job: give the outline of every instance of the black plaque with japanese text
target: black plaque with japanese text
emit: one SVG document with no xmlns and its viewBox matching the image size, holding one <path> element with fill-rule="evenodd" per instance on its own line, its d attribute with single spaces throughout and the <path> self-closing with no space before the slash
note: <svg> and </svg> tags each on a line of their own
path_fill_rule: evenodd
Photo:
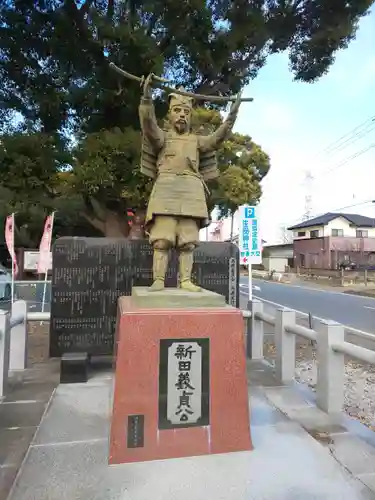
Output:
<svg viewBox="0 0 375 500">
<path fill-rule="evenodd" d="M 210 343 L 208 338 L 197 338 L 191 339 L 186 338 L 182 339 L 166 339 L 160 340 L 159 389 L 159 409 L 158 426 L 160 430 L 204 426 L 208 426 L 210 422 L 210 355 L 209 351 Z"/>
<path fill-rule="evenodd" d="M 128 415 L 127 439 L 127 448 L 137 448 L 144 447 L 144 423 L 145 419 L 144 415 Z"/>
<path fill-rule="evenodd" d="M 113 353 L 114 334 L 118 296 L 131 295 L 132 286 L 149 286 L 152 282 L 152 249 L 147 240 L 132 240 L 109 238 L 91 238 L 65 237 L 57 240 L 53 247 L 53 258 L 50 335 L 50 357 L 58 357 L 67 352 L 86 352 L 90 355 L 105 355 Z M 194 254 L 193 280 L 202 287 L 225 296 L 227 303 L 235 307 L 239 307 L 239 254 L 238 247 L 232 243 L 202 242 Z M 176 286 L 178 268 L 176 254 L 172 251 L 166 279 L 166 286 Z"/>
</svg>

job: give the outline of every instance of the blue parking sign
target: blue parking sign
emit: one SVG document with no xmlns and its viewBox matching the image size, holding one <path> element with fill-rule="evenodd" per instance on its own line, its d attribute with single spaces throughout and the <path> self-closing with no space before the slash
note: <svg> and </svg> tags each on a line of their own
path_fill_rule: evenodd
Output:
<svg viewBox="0 0 375 500">
<path fill-rule="evenodd" d="M 249 265 L 262 263 L 262 253 L 260 236 L 259 231 L 259 223 L 258 219 L 259 215 L 258 211 L 258 207 L 254 206 L 243 205 L 241 208 L 240 213 L 239 241 L 240 259 L 241 264 Z"/>
<path fill-rule="evenodd" d="M 245 218 L 250 219 L 256 218 L 255 217 L 255 211 L 254 207 L 245 207 L 244 214 Z"/>
</svg>

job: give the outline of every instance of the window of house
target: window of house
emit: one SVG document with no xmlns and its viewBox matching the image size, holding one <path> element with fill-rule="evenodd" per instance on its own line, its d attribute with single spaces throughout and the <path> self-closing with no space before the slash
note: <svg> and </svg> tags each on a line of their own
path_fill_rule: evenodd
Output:
<svg viewBox="0 0 375 500">
<path fill-rule="evenodd" d="M 356 233 L 356 237 L 359 238 L 368 238 L 368 230 L 357 230 Z"/>
<path fill-rule="evenodd" d="M 319 236 L 319 230 L 312 230 L 314 231 L 310 231 L 310 238 L 318 238 Z"/>
<path fill-rule="evenodd" d="M 297 235 L 298 237 L 302 237 L 306 235 L 306 232 L 304 231 L 298 231 Z"/>
<path fill-rule="evenodd" d="M 332 229 L 331 231 L 331 235 L 333 236 L 340 237 L 344 236 L 344 232 L 343 229 Z"/>
</svg>

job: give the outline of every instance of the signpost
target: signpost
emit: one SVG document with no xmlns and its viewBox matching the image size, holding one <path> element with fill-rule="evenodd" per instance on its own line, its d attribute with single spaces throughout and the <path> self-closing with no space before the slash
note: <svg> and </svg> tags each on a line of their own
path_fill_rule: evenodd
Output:
<svg viewBox="0 0 375 500">
<path fill-rule="evenodd" d="M 260 264 L 262 261 L 262 255 L 261 240 L 259 231 L 258 214 L 258 207 L 253 206 L 244 205 L 240 207 L 240 224 L 239 239 L 240 261 L 240 265 L 248 265 L 248 298 L 250 302 L 252 299 L 252 264 Z"/>
</svg>

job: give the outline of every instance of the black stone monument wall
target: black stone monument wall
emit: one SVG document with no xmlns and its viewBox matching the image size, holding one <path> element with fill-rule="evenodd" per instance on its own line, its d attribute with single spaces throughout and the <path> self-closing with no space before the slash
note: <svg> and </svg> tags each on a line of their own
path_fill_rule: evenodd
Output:
<svg viewBox="0 0 375 500">
<path fill-rule="evenodd" d="M 50 357 L 60 357 L 63 353 L 74 352 L 86 352 L 90 355 L 112 355 L 118 296 L 130 295 L 133 286 L 149 286 L 152 282 L 152 249 L 146 240 L 128 240 L 122 239 L 65 237 L 57 240 L 53 247 L 53 261 L 50 334 Z M 193 280 L 204 288 L 224 295 L 228 304 L 239 307 L 239 252 L 237 246 L 231 243 L 209 242 L 202 242 L 194 254 Z M 177 286 L 177 257 L 173 250 L 166 278 L 166 286 Z"/>
</svg>

